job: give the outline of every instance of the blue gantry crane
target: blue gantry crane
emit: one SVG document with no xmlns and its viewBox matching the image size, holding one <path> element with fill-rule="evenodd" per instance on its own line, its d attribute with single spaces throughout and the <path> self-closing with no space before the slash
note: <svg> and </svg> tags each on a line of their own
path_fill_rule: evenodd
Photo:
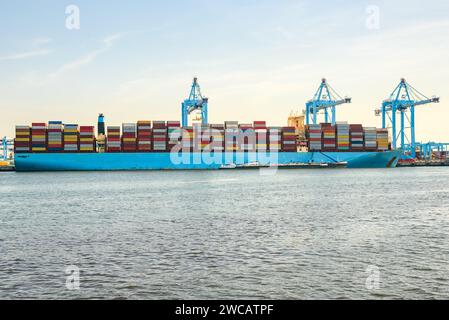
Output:
<svg viewBox="0 0 449 320">
<path fill-rule="evenodd" d="M 448 143 L 426 142 L 428 143 L 416 143 L 416 150 L 419 150 L 420 154 L 420 159 L 423 160 L 432 160 L 432 155 L 433 157 L 434 152 L 436 152 L 440 154 L 444 153 L 444 159 L 439 159 L 442 160 L 446 160 L 449 154 L 449 143 Z"/>
<path fill-rule="evenodd" d="M 7 137 L 3 137 L 1 141 L 0 149 L 1 153 L 0 155 L 0 159 L 4 161 L 4 160 L 8 160 L 8 153 L 13 151 L 14 149 L 14 140 L 12 139 L 8 139 Z"/>
<path fill-rule="evenodd" d="M 202 124 L 208 124 L 208 98 L 204 97 L 201 92 L 200 86 L 196 77 L 193 80 L 193 82 L 189 96 L 182 104 L 182 126 L 184 127 L 188 126 L 188 116 L 193 112 L 201 111 L 201 120 Z"/>
<path fill-rule="evenodd" d="M 321 84 L 314 96 L 312 100 L 311 100 L 306 103 L 306 124 L 309 125 L 310 123 L 317 124 L 318 120 L 318 114 L 322 111 L 324 111 L 324 122 L 329 123 L 329 111 L 331 114 L 331 122 L 334 126 L 336 122 L 336 107 L 343 104 L 351 103 L 352 99 L 347 97 L 343 98 L 329 85 L 326 79 L 322 79 Z"/>
<path fill-rule="evenodd" d="M 415 107 L 432 103 L 438 103 L 440 98 L 436 97 L 429 98 L 422 94 L 408 83 L 405 79 L 401 79 L 399 84 L 387 100 L 383 101 L 381 109 L 376 109 L 376 115 L 382 115 L 382 128 L 391 128 L 392 132 L 392 148 L 397 149 L 400 147 L 406 157 L 410 157 L 414 159 L 416 155 L 415 117 Z M 398 115 L 400 123 L 398 127 Z"/>
</svg>

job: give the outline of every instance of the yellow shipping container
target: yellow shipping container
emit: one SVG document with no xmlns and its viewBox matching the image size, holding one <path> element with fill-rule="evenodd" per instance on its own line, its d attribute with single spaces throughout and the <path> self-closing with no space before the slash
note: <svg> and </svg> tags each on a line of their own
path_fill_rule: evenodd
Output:
<svg viewBox="0 0 449 320">
<path fill-rule="evenodd" d="M 123 138 L 123 142 L 136 142 L 136 138 Z"/>
<path fill-rule="evenodd" d="M 30 138 L 16 138 L 15 140 L 18 142 L 29 142 L 30 140 Z"/>
<path fill-rule="evenodd" d="M 31 137 L 38 139 L 44 139 L 47 137 L 44 135 L 34 135 Z"/>
</svg>

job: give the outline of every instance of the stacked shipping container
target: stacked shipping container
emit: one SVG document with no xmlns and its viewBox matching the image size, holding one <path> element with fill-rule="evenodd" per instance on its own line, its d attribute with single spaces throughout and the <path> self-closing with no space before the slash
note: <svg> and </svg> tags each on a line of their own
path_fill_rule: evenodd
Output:
<svg viewBox="0 0 449 320">
<path fill-rule="evenodd" d="M 238 151 L 247 152 L 253 152 L 255 151 L 256 143 L 256 137 L 254 129 L 252 125 L 253 124 L 240 124 L 239 127 L 239 137 L 237 141 L 238 146 L 237 149 Z"/>
<path fill-rule="evenodd" d="M 213 152 L 224 152 L 225 131 L 225 129 L 224 125 L 220 124 L 214 124 L 210 126 L 211 130 L 211 139 L 212 137 L 211 150 Z"/>
<path fill-rule="evenodd" d="M 48 142 L 47 147 L 49 152 L 60 152 L 64 150 L 63 134 L 64 126 L 62 122 L 63 121 L 49 121 L 48 126 L 47 132 Z"/>
<path fill-rule="evenodd" d="M 172 151 L 174 147 L 178 147 L 179 149 L 182 144 L 182 136 L 181 125 L 179 121 L 168 121 L 167 123 L 168 139 L 168 147 L 169 151 Z"/>
<path fill-rule="evenodd" d="M 322 149 L 322 129 L 320 124 L 310 124 L 307 131 L 308 133 L 308 141 L 309 145 L 308 147 L 310 151 L 321 151 Z"/>
<path fill-rule="evenodd" d="M 14 152 L 19 153 L 24 152 L 26 153 L 31 151 L 30 148 L 31 141 L 30 128 L 29 126 L 25 126 L 20 125 L 16 126 L 15 131 L 16 137 L 14 141 Z"/>
<path fill-rule="evenodd" d="M 94 130 L 94 126 L 80 126 L 80 151 L 83 152 L 92 152 L 96 151 L 95 135 Z"/>
<path fill-rule="evenodd" d="M 120 127 L 107 126 L 107 152 L 148 152 L 152 151 L 161 152 L 170 151 L 173 147 L 178 146 L 185 152 L 199 151 L 210 152 L 262 152 L 268 150 L 274 152 L 296 152 L 298 147 L 297 138 L 294 127 L 267 127 L 265 121 L 256 121 L 252 124 L 240 124 L 236 121 L 228 121 L 223 124 L 205 125 L 197 124 L 193 127 L 181 128 L 179 121 L 154 121 L 153 130 L 150 121 L 138 121 L 137 125 L 133 123 L 122 124 L 123 133 L 122 137 Z M 49 121 L 48 126 L 44 123 L 33 123 L 31 128 L 26 126 L 16 126 L 15 152 L 96 152 L 96 144 L 93 126 L 81 126 L 79 131 L 77 124 L 68 124 L 64 126 L 61 121 Z M 309 125 L 306 129 L 309 151 L 343 152 L 348 151 L 360 152 L 365 151 L 389 151 L 389 135 L 387 129 L 366 128 L 358 124 L 349 125 L 345 122 L 341 122 L 334 126 L 327 124 Z"/>
<path fill-rule="evenodd" d="M 120 152 L 121 150 L 120 128 L 119 126 L 118 126 L 108 126 L 107 129 L 107 143 L 106 148 L 107 152 Z"/>
<path fill-rule="evenodd" d="M 47 128 L 45 123 L 32 123 L 31 134 L 31 150 L 34 152 L 46 152 L 47 150 Z"/>
<path fill-rule="evenodd" d="M 297 143 L 295 129 L 294 127 L 283 127 L 282 130 L 282 147 L 281 151 L 286 152 L 296 152 L 297 150 Z"/>
<path fill-rule="evenodd" d="M 377 129 L 377 150 L 383 151 L 387 151 L 389 148 L 389 134 L 388 129 Z"/>
<path fill-rule="evenodd" d="M 254 128 L 256 136 L 256 151 L 263 152 L 267 151 L 268 149 L 268 139 L 267 135 L 268 133 L 266 123 L 265 121 L 254 121 Z"/>
<path fill-rule="evenodd" d="M 225 124 L 225 151 L 228 152 L 236 152 L 237 150 L 238 137 L 239 133 L 239 129 L 238 122 L 236 121 L 226 121 Z"/>
<path fill-rule="evenodd" d="M 193 150 L 194 144 L 193 142 L 194 134 L 193 130 L 194 131 L 193 127 L 184 127 L 182 131 L 182 148 L 183 152 L 192 152 Z"/>
<path fill-rule="evenodd" d="M 123 124 L 122 125 L 122 150 L 125 152 L 135 152 L 137 149 L 137 129 L 136 124 L 132 123 L 125 123 Z"/>
<path fill-rule="evenodd" d="M 164 121 L 153 121 L 153 150 L 156 152 L 163 152 L 167 151 L 167 129 L 166 122 Z"/>
<path fill-rule="evenodd" d="M 377 130 L 376 128 L 368 127 L 364 129 L 365 151 L 376 151 L 377 149 Z"/>
<path fill-rule="evenodd" d="M 78 152 L 79 150 L 79 133 L 78 124 L 65 124 L 64 127 L 64 151 L 67 152 Z"/>
<path fill-rule="evenodd" d="M 331 152 L 335 152 L 336 150 L 336 145 L 337 141 L 336 136 L 336 127 L 328 123 L 323 123 L 325 124 L 321 124 L 322 128 L 323 137 L 322 150 L 324 151 Z"/>
<path fill-rule="evenodd" d="M 139 152 L 148 152 L 152 150 L 152 134 L 151 121 L 138 121 L 137 124 L 137 148 Z"/>
<path fill-rule="evenodd" d="M 350 129 L 349 125 L 345 122 L 339 122 L 341 123 L 337 123 L 337 150 L 340 151 L 349 151 L 350 149 Z"/>
<path fill-rule="evenodd" d="M 363 126 L 358 124 L 352 124 L 354 125 L 350 125 L 350 147 L 352 151 L 363 151 L 364 149 L 364 133 Z"/>
</svg>

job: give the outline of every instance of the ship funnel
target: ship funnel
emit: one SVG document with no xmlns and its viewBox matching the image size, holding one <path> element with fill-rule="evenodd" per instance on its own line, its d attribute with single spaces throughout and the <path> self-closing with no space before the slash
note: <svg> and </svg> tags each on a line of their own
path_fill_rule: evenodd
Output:
<svg viewBox="0 0 449 320">
<path fill-rule="evenodd" d="M 97 124 L 98 132 L 98 136 L 103 135 L 105 135 L 105 129 L 104 116 L 101 112 L 98 117 L 98 126 Z"/>
</svg>

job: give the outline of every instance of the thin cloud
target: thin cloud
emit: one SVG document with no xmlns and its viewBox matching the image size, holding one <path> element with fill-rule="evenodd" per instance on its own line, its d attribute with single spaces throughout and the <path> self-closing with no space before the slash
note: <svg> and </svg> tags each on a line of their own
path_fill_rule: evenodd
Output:
<svg viewBox="0 0 449 320">
<path fill-rule="evenodd" d="M 74 60 L 67 63 L 60 67 L 57 71 L 50 75 L 51 79 L 52 78 L 56 77 L 64 73 L 69 71 L 78 69 L 93 62 L 98 56 L 108 51 L 113 45 L 113 44 L 124 36 L 124 33 L 118 33 L 109 36 L 105 38 L 101 41 L 103 43 L 103 47 L 88 53 Z"/>
<path fill-rule="evenodd" d="M 40 56 L 47 55 L 51 53 L 51 51 L 46 49 L 41 49 L 43 50 L 38 50 L 26 52 L 18 53 L 6 56 L 0 56 L 0 61 L 17 60 L 19 60 L 31 58 L 36 56 Z"/>
<path fill-rule="evenodd" d="M 48 44 L 52 42 L 53 40 L 51 38 L 45 37 L 40 37 L 42 38 L 37 38 L 33 40 L 33 44 L 38 46 Z"/>
</svg>

